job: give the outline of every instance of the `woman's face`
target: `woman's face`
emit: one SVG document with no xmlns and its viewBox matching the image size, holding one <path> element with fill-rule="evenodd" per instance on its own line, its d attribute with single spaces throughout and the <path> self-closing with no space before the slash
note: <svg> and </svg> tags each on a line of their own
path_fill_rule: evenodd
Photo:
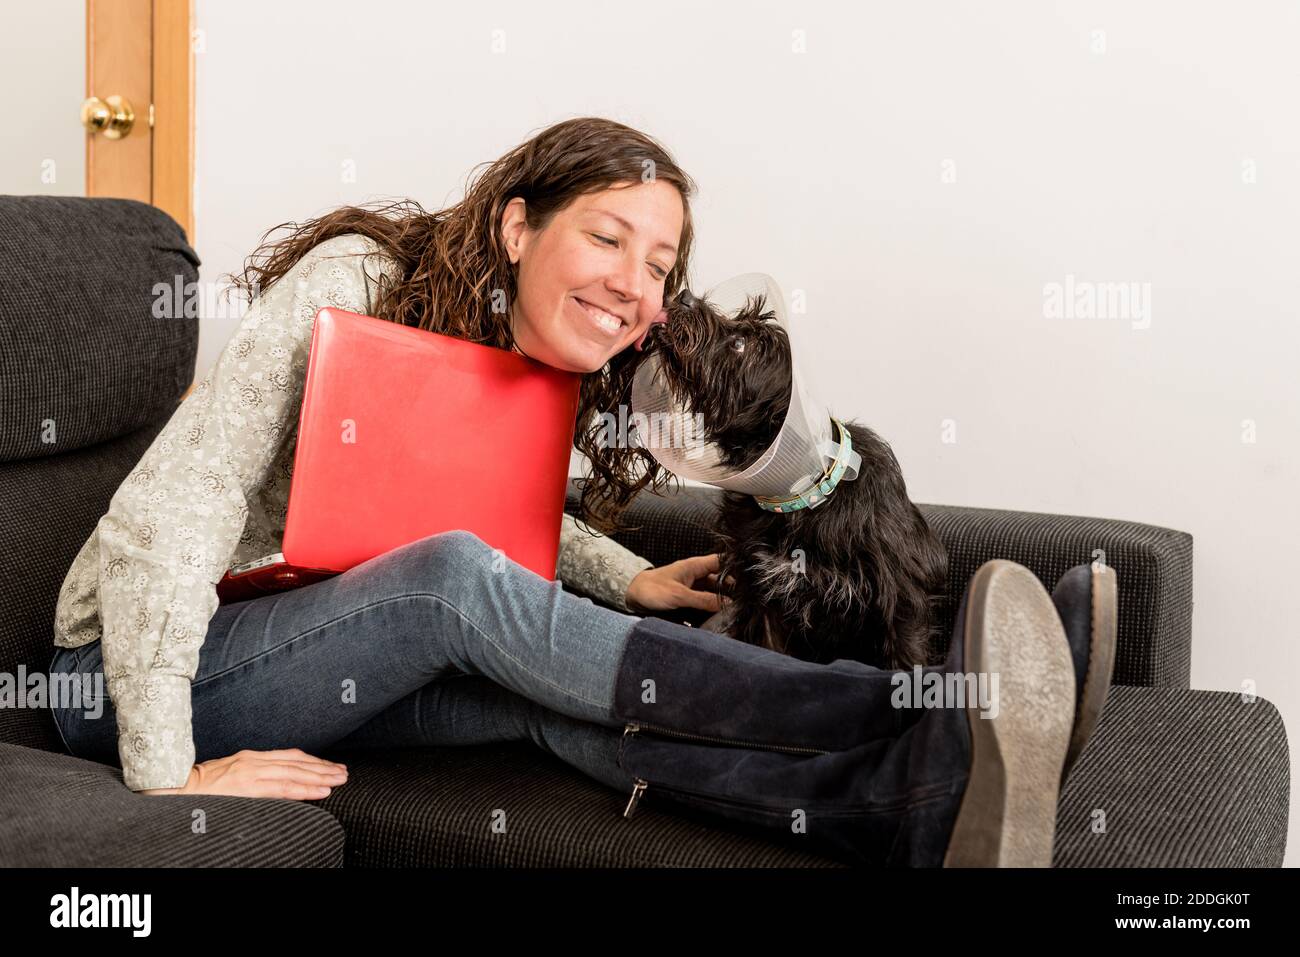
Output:
<svg viewBox="0 0 1300 957">
<path fill-rule="evenodd" d="M 511 323 L 517 351 L 559 369 L 585 373 L 600 370 L 610 358 L 637 340 L 663 308 L 664 280 L 674 265 L 684 219 L 684 207 L 679 191 L 669 182 L 656 180 L 627 186 L 617 186 L 579 197 L 540 231 L 529 230 L 525 221 L 525 201 L 517 196 L 509 202 L 502 215 L 503 238 L 512 263 L 517 263 L 518 296 L 511 309 Z M 600 310 L 614 317 L 596 315 Z"/>
</svg>

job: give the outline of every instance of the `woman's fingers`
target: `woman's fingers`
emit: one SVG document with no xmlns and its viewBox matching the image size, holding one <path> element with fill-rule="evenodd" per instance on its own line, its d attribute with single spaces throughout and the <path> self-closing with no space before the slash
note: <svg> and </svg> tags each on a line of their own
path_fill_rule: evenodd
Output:
<svg viewBox="0 0 1300 957">
<path fill-rule="evenodd" d="M 291 754 L 280 759 L 273 756 L 268 757 L 268 760 L 295 763 L 308 767 L 324 770 L 346 769 L 346 765 L 325 759 L 313 757 L 309 755 L 298 757 Z"/>
<path fill-rule="evenodd" d="M 719 571 L 714 571 L 705 576 L 704 581 L 708 586 L 716 589 L 719 585 Z M 735 583 L 734 578 L 729 575 L 724 579 L 726 587 L 734 587 Z"/>
<path fill-rule="evenodd" d="M 692 572 L 697 579 L 711 572 L 715 572 L 719 569 L 721 556 L 717 554 L 709 554 L 711 555 L 692 556 L 682 560 L 688 570 Z"/>
<path fill-rule="evenodd" d="M 199 765 L 199 781 L 192 792 L 238 796 L 283 798 L 297 800 L 318 800 L 328 795 L 331 789 L 347 782 L 346 767 L 306 753 L 299 749 L 281 749 L 270 751 L 245 750 L 224 758 L 216 759 Z"/>
<path fill-rule="evenodd" d="M 265 796 L 278 797 L 295 800 L 317 800 L 328 795 L 332 789 L 346 783 L 346 775 L 341 772 L 335 773 L 323 772 L 311 769 L 299 763 L 287 762 L 267 763 L 254 772 L 248 784 L 251 789 Z"/>
<path fill-rule="evenodd" d="M 309 754 L 298 748 L 260 751 L 251 751 L 245 752 L 250 756 L 268 759 L 302 761 L 333 766 L 343 766 L 338 763 Z"/>
<path fill-rule="evenodd" d="M 346 765 L 342 763 L 330 760 L 301 752 L 296 755 L 290 755 L 288 759 L 292 761 L 296 761 L 310 767 L 322 768 L 326 770 L 337 769 L 341 769 L 346 770 Z"/>
<path fill-rule="evenodd" d="M 265 780 L 280 778 L 302 784 L 331 786 L 344 783 L 347 777 L 346 772 L 316 770 L 301 764 L 292 762 L 272 762 L 265 764 L 253 773 L 256 780 Z"/>
<path fill-rule="evenodd" d="M 313 775 L 322 780 L 330 781 L 347 779 L 347 770 L 332 764 L 321 764 L 301 762 L 280 762 L 298 769 L 308 774 Z"/>
<path fill-rule="evenodd" d="M 680 563 L 684 572 L 683 580 L 688 583 L 693 583 L 717 573 L 720 566 L 720 555 L 712 554 L 713 555 L 694 556 L 682 559 Z"/>
<path fill-rule="evenodd" d="M 705 593 L 699 607 L 710 612 L 717 612 L 721 609 L 722 601 L 721 597 L 715 593 Z"/>
<path fill-rule="evenodd" d="M 691 589 L 686 589 L 679 594 L 678 607 L 688 607 L 715 612 L 720 610 L 720 597 L 718 593 Z"/>
</svg>

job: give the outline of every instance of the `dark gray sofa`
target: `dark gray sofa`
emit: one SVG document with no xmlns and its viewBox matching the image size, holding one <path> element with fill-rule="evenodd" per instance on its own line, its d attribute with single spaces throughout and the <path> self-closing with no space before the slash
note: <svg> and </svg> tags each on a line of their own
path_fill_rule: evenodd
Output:
<svg viewBox="0 0 1300 957">
<path fill-rule="evenodd" d="M 329 754 L 347 760 L 351 779 L 324 801 L 311 803 L 202 796 L 145 797 L 124 788 L 119 769 L 68 756 L 46 709 L 0 707 L 0 866 L 837 866 L 828 860 L 644 805 L 632 820 L 621 817 L 627 797 L 591 781 L 530 744 Z M 198 331 L 195 319 L 152 317 L 153 284 L 196 281 L 198 260 L 178 225 L 154 207 L 126 200 L 0 196 L 0 666 L 0 673 L 43 672 L 51 656 L 53 609 L 65 572 L 119 485 L 173 411 L 193 377 Z M 1280 866 L 1285 846 L 1289 782 L 1288 748 L 1282 720 L 1273 704 L 1225 692 L 1190 690 L 1192 541 L 1182 532 L 1125 521 L 925 504 L 921 508 L 951 552 L 948 622 L 966 580 L 987 558 L 1004 557 L 1026 564 L 1050 587 L 1065 570 L 1103 549 L 1120 582 L 1120 644 L 1113 689 L 1102 721 L 1061 795 L 1056 866 Z M 618 538 L 656 564 L 709 551 L 715 489 L 684 488 L 673 494 L 640 497 L 628 519 L 640 529 Z M 493 833 L 486 809 L 511 807 L 508 834 Z M 206 830 L 194 834 L 194 810 L 206 814 Z"/>
</svg>

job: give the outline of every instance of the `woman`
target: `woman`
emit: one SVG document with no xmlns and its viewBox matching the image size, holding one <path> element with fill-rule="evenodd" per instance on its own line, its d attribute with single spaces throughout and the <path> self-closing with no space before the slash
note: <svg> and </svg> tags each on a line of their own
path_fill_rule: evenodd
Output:
<svg viewBox="0 0 1300 957">
<path fill-rule="evenodd" d="M 669 477 L 639 448 L 603 447 L 599 412 L 615 409 L 628 387 L 640 341 L 687 276 L 693 235 L 689 204 L 695 185 L 656 141 L 618 123 L 585 117 L 553 125 L 490 165 L 460 203 L 433 215 L 406 203 L 378 211 L 347 206 L 310 222 L 251 257 L 240 284 L 260 293 L 211 371 L 181 406 L 125 480 L 68 573 L 58 602 L 53 673 L 102 674 L 110 696 L 99 719 L 69 708 L 55 714 L 70 753 L 110 763 L 120 759 L 126 786 L 143 794 L 203 793 L 313 800 L 346 781 L 346 767 L 312 754 L 323 749 L 469 744 L 528 738 L 595 779 L 626 792 L 635 782 L 617 761 L 622 724 L 613 710 L 615 675 L 639 613 L 685 606 L 718 611 L 712 578 L 718 556 L 697 556 L 659 568 L 565 519 L 558 577 L 615 607 L 601 607 L 510 561 L 501 569 L 491 548 L 469 532 L 447 532 L 405 545 L 315 585 L 218 608 L 213 583 L 233 564 L 277 550 L 283 523 L 312 320 L 325 304 L 508 349 L 583 376 L 574 445 L 591 460 L 593 476 L 582 490 L 582 517 L 609 532 L 638 491 L 659 488 Z M 783 655 L 700 634 L 712 653 L 755 675 Z M 969 759 L 956 740 L 948 773 L 959 797 Z"/>
</svg>

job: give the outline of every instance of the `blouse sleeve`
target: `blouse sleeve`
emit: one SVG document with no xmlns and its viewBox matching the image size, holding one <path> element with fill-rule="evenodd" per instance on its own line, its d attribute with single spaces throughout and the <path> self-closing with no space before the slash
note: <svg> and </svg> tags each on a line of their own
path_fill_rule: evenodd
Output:
<svg viewBox="0 0 1300 957">
<path fill-rule="evenodd" d="M 195 761 L 191 719 L 191 690 L 208 624 L 218 605 L 216 583 L 228 568 L 248 516 L 250 494 L 263 484 L 299 408 L 315 314 L 325 305 L 366 314 L 368 284 L 361 253 L 374 248 L 355 234 L 333 238 L 311 249 L 283 276 L 255 298 L 212 369 L 180 406 L 112 497 L 108 511 L 98 522 L 98 591 L 105 681 L 116 711 L 123 782 L 132 790 L 184 786 Z"/>
<path fill-rule="evenodd" d="M 627 589 L 634 577 L 642 571 L 654 567 L 652 563 L 598 532 L 583 530 L 571 515 L 565 513 L 562 521 L 560 545 L 557 563 L 557 577 L 564 583 L 624 613 L 633 613 L 626 602 Z"/>
</svg>

